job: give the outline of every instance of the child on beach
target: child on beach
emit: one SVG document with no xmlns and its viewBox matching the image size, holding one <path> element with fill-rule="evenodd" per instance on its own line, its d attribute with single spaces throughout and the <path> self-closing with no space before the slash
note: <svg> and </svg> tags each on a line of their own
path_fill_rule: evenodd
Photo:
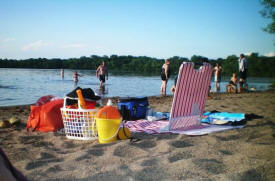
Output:
<svg viewBox="0 0 275 181">
<path fill-rule="evenodd" d="M 230 93 L 237 93 L 237 86 L 238 80 L 236 74 L 237 73 L 233 73 L 228 85 L 227 86 L 227 92 Z"/>
</svg>

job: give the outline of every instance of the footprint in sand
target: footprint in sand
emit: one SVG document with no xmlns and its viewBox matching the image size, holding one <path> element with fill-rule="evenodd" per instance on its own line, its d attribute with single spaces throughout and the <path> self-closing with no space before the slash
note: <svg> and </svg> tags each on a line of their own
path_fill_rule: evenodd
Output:
<svg viewBox="0 0 275 181">
<path fill-rule="evenodd" d="M 265 135 L 258 132 L 253 132 L 248 136 L 248 140 L 246 141 L 250 142 L 253 141 L 253 140 L 264 136 Z"/>
<path fill-rule="evenodd" d="M 41 160 L 48 159 L 56 158 L 57 157 L 53 155 L 45 152 L 41 152 L 43 153 L 40 153 L 40 158 Z"/>
<path fill-rule="evenodd" d="M 35 147 L 44 147 L 53 146 L 53 143 L 49 142 L 41 141 L 36 141 L 38 142 L 34 142 L 33 145 Z"/>
<path fill-rule="evenodd" d="M 233 153 L 229 151 L 225 150 L 219 150 L 219 152 L 225 155 L 233 155 Z"/>
<path fill-rule="evenodd" d="M 93 145 L 93 148 L 97 148 L 110 147 L 112 145 L 116 144 L 116 142 L 112 142 L 112 143 L 103 144 L 99 144 Z"/>
<path fill-rule="evenodd" d="M 64 161 L 64 159 L 56 158 L 52 159 L 44 160 L 39 160 L 33 161 L 28 163 L 25 167 L 26 170 L 29 170 L 43 166 L 44 166 L 51 162 L 60 162 Z"/>
<path fill-rule="evenodd" d="M 67 142 L 64 142 L 64 147 L 70 149 L 77 147 L 78 146 L 73 143 L 74 142 L 69 141 L 65 141 Z"/>
<path fill-rule="evenodd" d="M 168 158 L 169 162 L 171 163 L 184 159 L 188 159 L 193 157 L 191 153 L 185 152 L 181 152 L 183 153 L 178 153 L 174 154 Z"/>
<path fill-rule="evenodd" d="M 140 171 L 134 173 L 134 179 L 132 180 L 168 180 L 169 176 L 169 175 L 165 170 L 155 167 L 153 169 L 149 169 L 146 167 Z"/>
<path fill-rule="evenodd" d="M 215 136 L 218 140 L 223 141 L 225 141 L 238 140 L 242 137 L 238 135 L 232 135 L 225 137 L 219 136 Z"/>
<path fill-rule="evenodd" d="M 59 172 L 64 170 L 60 167 L 61 166 L 56 165 L 52 167 L 51 167 L 46 170 L 46 172 L 50 172 L 54 173 Z"/>
<path fill-rule="evenodd" d="M 134 144 L 131 145 L 144 149 L 145 148 L 152 148 L 156 146 L 156 142 L 153 140 L 143 140 L 138 142 Z"/>
<path fill-rule="evenodd" d="M 141 166 L 152 166 L 157 165 L 157 160 L 155 159 L 152 159 L 148 160 L 144 160 L 141 164 Z"/>
<path fill-rule="evenodd" d="M 118 168 L 125 170 L 129 170 L 129 166 L 125 164 L 123 164 Z"/>
<path fill-rule="evenodd" d="M 37 140 L 42 140 L 43 138 L 43 136 L 22 136 L 19 138 L 21 143 L 26 144 L 31 144 L 37 142 Z"/>
<path fill-rule="evenodd" d="M 104 155 L 104 153 L 103 149 L 90 149 L 92 150 L 88 150 L 87 153 L 92 155 L 95 156 L 100 156 Z"/>
<path fill-rule="evenodd" d="M 196 159 L 192 161 L 194 162 L 193 163 L 199 167 L 200 168 L 207 171 L 208 172 L 212 174 L 218 174 L 225 173 L 225 165 L 221 162 L 215 159 Z"/>
<path fill-rule="evenodd" d="M 219 106 L 222 108 L 228 108 L 228 106 L 222 105 Z"/>
<path fill-rule="evenodd" d="M 183 148 L 187 147 L 194 146 L 194 145 L 185 141 L 174 141 L 170 143 L 170 145 L 176 148 Z"/>
<path fill-rule="evenodd" d="M 30 170 L 36 168 L 46 165 L 49 163 L 54 162 L 61 162 L 65 160 L 62 158 L 58 158 L 55 156 L 51 154 L 44 152 L 43 151 L 40 155 L 40 158 L 37 159 L 28 163 L 27 164 L 25 167 L 26 170 Z"/>
<path fill-rule="evenodd" d="M 121 157 L 127 157 L 131 158 L 133 157 L 141 154 L 144 153 L 144 150 L 138 149 L 136 147 L 129 145 L 123 145 L 116 147 L 113 153 L 113 155 Z"/>
<path fill-rule="evenodd" d="M 161 135 L 157 135 L 157 140 L 169 140 L 174 139 L 179 136 L 175 134 L 159 134 Z"/>
<path fill-rule="evenodd" d="M 90 159 L 91 157 L 91 155 L 86 154 L 84 155 L 83 155 L 75 159 L 77 161 L 85 160 L 86 159 Z"/>
<path fill-rule="evenodd" d="M 265 177 L 265 173 L 262 173 L 255 169 L 249 169 L 251 170 L 247 170 L 247 171 L 236 174 L 231 174 L 229 177 L 230 180 L 242 180 L 240 181 L 245 180 L 269 180 L 269 179 Z M 274 178 L 273 179 L 274 181 Z"/>
<path fill-rule="evenodd" d="M 17 162 L 18 161 L 20 161 L 28 159 L 31 155 L 29 151 L 25 148 L 19 148 L 18 150 L 14 152 L 10 155 L 10 159 L 11 159 Z"/>
</svg>

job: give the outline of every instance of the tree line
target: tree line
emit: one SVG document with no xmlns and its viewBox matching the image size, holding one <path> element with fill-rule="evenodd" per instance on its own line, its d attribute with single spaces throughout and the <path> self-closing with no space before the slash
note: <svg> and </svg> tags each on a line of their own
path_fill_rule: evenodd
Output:
<svg viewBox="0 0 275 181">
<path fill-rule="evenodd" d="M 33 58 L 21 60 L 9 59 L 0 59 L 0 68 L 28 68 L 51 69 L 76 69 L 74 70 L 83 69 L 96 70 L 103 60 L 105 61 L 110 71 L 119 73 L 124 72 L 128 73 L 156 75 L 160 74 L 161 68 L 165 60 L 144 56 L 120 56 L 116 55 L 106 56 L 99 56 L 93 55 L 89 57 L 84 56 L 79 58 L 60 59 L 58 58 L 49 59 L 45 58 Z M 223 58 L 213 59 L 209 59 L 206 57 L 198 55 L 193 55 L 190 59 L 183 57 L 176 56 L 169 58 L 171 61 L 170 68 L 173 75 L 177 74 L 180 64 L 185 61 L 189 62 L 193 62 L 196 64 L 200 64 L 203 62 L 207 61 L 214 66 L 217 62 L 222 66 L 223 70 L 223 75 L 230 76 L 234 73 L 238 73 L 238 61 L 239 57 L 235 55 L 231 55 L 224 59 Z M 246 57 L 248 61 L 248 76 L 261 77 L 275 77 L 275 56 L 272 57 L 260 56 L 256 53 L 253 53 Z"/>
</svg>

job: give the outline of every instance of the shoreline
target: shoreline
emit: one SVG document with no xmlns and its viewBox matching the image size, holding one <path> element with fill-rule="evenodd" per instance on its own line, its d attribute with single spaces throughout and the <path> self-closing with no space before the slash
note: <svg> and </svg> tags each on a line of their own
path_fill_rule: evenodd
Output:
<svg viewBox="0 0 275 181">
<path fill-rule="evenodd" d="M 241 93 L 235 93 L 237 95 L 238 94 L 251 94 L 256 93 L 275 92 L 275 89 L 269 88 L 271 89 L 266 90 L 252 91 Z M 36 103 L 31 103 L 33 104 L 25 104 L 13 105 L 9 105 L 5 106 L 7 105 L 1 106 L 0 104 L 0 109 L 3 108 L 8 108 L 21 107 L 34 105 Z M 120 98 L 126 98 L 124 97 L 112 96 L 114 97 L 103 97 L 102 100 L 105 104 L 102 105 L 105 105 L 108 99 L 114 100 L 118 100 Z M 234 93 L 220 92 L 210 92 L 211 97 L 212 96 L 219 95 L 235 94 Z M 159 95 L 155 95 L 153 96 L 144 96 L 149 98 L 147 99 L 154 98 L 163 98 L 163 96 Z M 164 96 L 167 97 L 173 97 L 173 95 L 166 95 L 168 96 Z"/>
<path fill-rule="evenodd" d="M 131 134 L 136 138 L 140 138 L 138 142 L 132 143 L 128 140 L 122 140 L 107 144 L 100 144 L 96 141 L 80 141 L 69 139 L 63 134 L 56 132 L 26 132 L 26 122 L 30 112 L 29 105 L 6 107 L 0 107 L 0 120 L 6 120 L 13 116 L 20 120 L 20 123 L 9 128 L 0 129 L 0 145 L 14 166 L 19 170 L 30 180 L 56 180 L 60 179 L 69 180 L 230 180 L 272 180 L 275 176 L 275 106 L 275 91 L 270 91 L 235 94 L 228 94 L 224 93 L 212 94 L 212 99 L 206 99 L 205 111 L 217 110 L 223 112 L 242 112 L 250 116 L 244 128 L 214 133 L 202 136 L 190 136 L 174 134 L 157 134 L 153 135 L 141 133 Z M 150 107 L 155 111 L 170 112 L 173 96 L 159 97 L 148 97 Z M 112 102 L 116 104 L 118 97 L 114 97 Z M 105 105 L 108 99 L 104 99 L 103 104 Z"/>
</svg>

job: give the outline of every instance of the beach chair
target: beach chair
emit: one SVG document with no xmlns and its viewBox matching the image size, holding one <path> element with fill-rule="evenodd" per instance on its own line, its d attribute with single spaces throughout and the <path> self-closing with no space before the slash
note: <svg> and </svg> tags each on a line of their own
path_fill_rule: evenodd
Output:
<svg viewBox="0 0 275 181">
<path fill-rule="evenodd" d="M 168 126 L 166 128 L 167 131 L 181 131 L 199 128 L 202 128 L 200 118 L 204 111 L 205 104 L 208 94 L 210 86 L 212 70 L 212 66 L 208 63 L 204 63 L 199 69 L 194 69 L 194 64 L 191 62 L 185 62 L 180 66 L 177 83 L 172 105 L 170 117 Z"/>
</svg>

